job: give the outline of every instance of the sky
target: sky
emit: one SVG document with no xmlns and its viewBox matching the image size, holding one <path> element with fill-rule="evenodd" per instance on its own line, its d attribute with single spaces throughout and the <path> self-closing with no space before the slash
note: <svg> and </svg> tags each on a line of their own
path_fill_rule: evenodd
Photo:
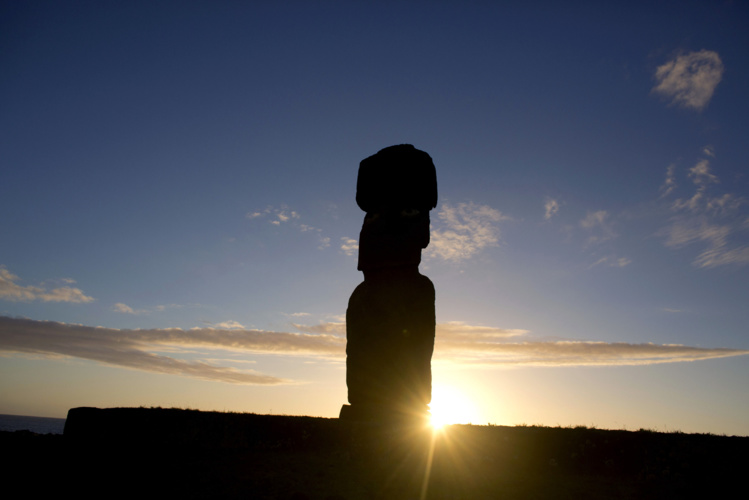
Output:
<svg viewBox="0 0 749 500">
<path fill-rule="evenodd" d="M 431 245 L 424 250 L 420 271 L 435 283 L 437 328 L 433 361 L 435 413 L 449 408 L 451 421 L 477 424 L 571 426 L 749 435 L 749 176 L 749 98 L 749 6 L 743 2 L 504 2 L 0 2 L 0 413 L 61 417 L 72 407 L 152 406 L 335 417 L 345 402 L 345 312 L 349 296 L 364 277 L 357 270 L 357 243 L 364 214 L 354 203 L 358 162 L 389 145 L 408 143 L 430 154 L 438 172 L 439 205 L 431 212 Z"/>
</svg>

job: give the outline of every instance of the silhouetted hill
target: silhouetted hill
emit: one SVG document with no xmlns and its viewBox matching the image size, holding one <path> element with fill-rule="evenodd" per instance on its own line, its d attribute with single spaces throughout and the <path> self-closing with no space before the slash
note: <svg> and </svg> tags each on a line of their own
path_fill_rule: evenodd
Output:
<svg viewBox="0 0 749 500">
<path fill-rule="evenodd" d="M 436 434 L 424 427 L 360 424 L 324 418 L 205 412 L 191 410 L 134 408 L 106 409 L 83 408 L 70 411 L 64 435 L 40 435 L 27 432 L 0 433 L 6 489 L 18 486 L 25 496 L 72 494 L 78 499 L 95 497 L 293 499 L 418 499 L 426 483 L 426 499 L 508 499 L 583 498 L 598 499 L 735 497 L 742 487 L 749 460 L 749 438 L 645 431 L 616 431 L 579 428 L 515 427 L 456 425 Z"/>
</svg>

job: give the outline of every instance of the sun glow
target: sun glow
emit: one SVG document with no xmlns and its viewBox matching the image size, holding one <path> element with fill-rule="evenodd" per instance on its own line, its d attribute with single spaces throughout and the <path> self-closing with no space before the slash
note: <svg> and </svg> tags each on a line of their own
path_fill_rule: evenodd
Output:
<svg viewBox="0 0 749 500">
<path fill-rule="evenodd" d="M 438 429 L 446 425 L 456 424 L 477 423 L 480 417 L 475 407 L 469 399 L 461 391 L 449 386 L 438 385 L 433 388 L 432 395 L 432 402 L 430 405 L 432 427 Z"/>
</svg>

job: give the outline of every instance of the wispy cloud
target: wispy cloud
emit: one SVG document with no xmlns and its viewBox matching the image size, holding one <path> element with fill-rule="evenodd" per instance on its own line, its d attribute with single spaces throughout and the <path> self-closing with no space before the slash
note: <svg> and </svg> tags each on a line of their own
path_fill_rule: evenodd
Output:
<svg viewBox="0 0 749 500">
<path fill-rule="evenodd" d="M 433 222 L 430 244 L 425 251 L 425 256 L 457 262 L 471 258 L 484 249 L 498 244 L 500 234 L 498 222 L 511 219 L 487 205 L 481 205 L 470 202 L 453 205 L 446 203 L 442 204 L 438 214 L 438 220 Z"/>
<path fill-rule="evenodd" d="M 579 223 L 582 228 L 588 231 L 589 235 L 587 239 L 587 244 L 598 244 L 615 238 L 617 235 L 613 228 L 613 223 L 611 222 L 609 213 L 603 210 L 592 212 L 588 212 L 586 216 Z"/>
<path fill-rule="evenodd" d="M 341 237 L 341 244 L 340 248 L 346 255 L 350 256 L 354 256 L 358 250 L 359 246 L 358 245 L 358 241 L 354 239 L 347 237 Z"/>
<path fill-rule="evenodd" d="M 162 312 L 168 309 L 175 308 L 180 308 L 184 307 L 183 305 L 173 304 L 163 305 L 159 305 L 148 308 L 140 309 L 136 309 L 124 303 L 115 303 L 112 307 L 113 311 L 125 314 L 138 315 L 149 314 L 153 312 Z M 197 306 L 194 303 L 193 306 Z"/>
<path fill-rule="evenodd" d="M 313 357 L 341 361 L 345 355 L 345 324 L 339 322 L 295 326 L 306 333 L 293 333 L 243 329 L 237 322 L 227 322 L 227 328 L 198 328 L 187 330 L 177 328 L 124 330 L 0 316 L 0 351 L 51 356 L 67 356 L 96 361 L 105 364 L 157 373 L 177 375 L 237 384 L 281 384 L 293 381 L 249 370 L 239 370 L 229 365 L 236 364 L 236 353 Z M 717 348 L 713 349 L 674 345 L 613 343 L 585 341 L 512 341 L 528 334 L 526 330 L 496 328 L 452 322 L 437 325 L 435 360 L 468 365 L 589 366 L 616 366 L 679 362 L 744 355 L 749 354 L 749 350 Z M 191 361 L 177 358 L 182 353 L 193 355 L 202 348 L 212 351 L 203 360 Z M 234 355 L 223 358 L 218 354 L 222 351 L 232 351 Z M 158 354 L 167 351 L 170 355 Z"/>
<path fill-rule="evenodd" d="M 587 211 L 585 217 L 579 220 L 576 225 L 562 225 L 562 229 L 570 242 L 573 237 L 580 242 L 583 250 L 587 255 L 585 259 L 589 270 L 600 266 L 622 268 L 633 262 L 630 258 L 621 256 L 613 241 L 620 236 L 615 229 L 617 220 L 606 210 L 596 210 L 594 211 Z"/>
<path fill-rule="evenodd" d="M 330 246 L 330 237 L 319 236 L 318 245 L 318 249 L 322 250 Z"/>
<path fill-rule="evenodd" d="M 672 247 L 681 247 L 698 241 L 708 242 L 711 247 L 721 247 L 725 246 L 727 237 L 732 230 L 727 226 L 722 226 L 711 224 L 705 216 L 699 217 L 675 218 L 666 232 L 666 245 Z"/>
<path fill-rule="evenodd" d="M 292 323 L 292 325 L 300 331 L 313 334 L 330 334 L 340 336 L 346 334 L 346 326 L 345 322 L 327 322 L 314 325 L 307 325 Z"/>
<path fill-rule="evenodd" d="M 248 219 L 263 219 L 273 225 L 278 226 L 289 224 L 301 232 L 315 234 L 318 241 L 318 249 L 322 250 L 330 246 L 330 237 L 324 236 L 321 229 L 307 224 L 303 224 L 298 221 L 302 218 L 299 213 L 282 204 L 279 207 L 269 206 L 262 210 L 249 212 L 244 216 Z"/>
<path fill-rule="evenodd" d="M 688 170 L 688 176 L 696 187 L 695 193 L 688 199 L 678 199 L 674 201 L 672 206 L 674 210 L 678 210 L 687 209 L 693 212 L 699 212 L 705 208 L 705 204 L 711 203 L 715 200 L 706 199 L 705 193 L 709 185 L 715 183 L 719 182 L 717 177 L 711 173 L 709 160 L 703 159 Z"/>
<path fill-rule="evenodd" d="M 467 346 L 446 342 L 438 344 L 441 350 L 449 349 L 451 357 L 474 366 L 481 365 L 569 366 L 625 366 L 683 362 L 736 356 L 749 354 L 747 350 L 717 348 L 713 349 L 674 345 L 615 343 L 580 341 L 557 341 L 551 342 L 497 343 L 474 344 Z"/>
<path fill-rule="evenodd" d="M 704 159 L 697 162 L 689 171 L 689 176 L 697 186 L 704 186 L 708 184 L 719 182 L 717 177 L 710 172 L 709 161 Z"/>
<path fill-rule="evenodd" d="M 617 257 L 613 255 L 609 255 L 611 256 L 606 256 L 599 259 L 589 266 L 588 269 L 601 265 L 605 265 L 611 267 L 624 267 L 628 265 L 632 262 L 631 259 L 624 257 Z"/>
<path fill-rule="evenodd" d="M 702 110 L 709 102 L 713 95 L 715 89 L 722 79 L 724 67 L 719 55 L 715 51 L 703 50 L 680 55 L 656 69 L 655 78 L 657 83 L 652 92 L 663 96 L 671 100 L 670 103 L 697 110 Z"/>
<path fill-rule="evenodd" d="M 435 359 L 468 364 L 472 366 L 483 365 L 575 366 L 615 366 L 642 365 L 690 361 L 744 355 L 749 354 L 749 350 L 727 349 L 720 348 L 714 349 L 674 345 L 611 343 L 592 341 L 573 341 L 569 340 L 545 341 L 508 342 L 507 339 L 527 335 L 527 330 L 511 329 L 501 329 L 471 326 L 460 323 L 437 324 L 437 332 L 435 354 Z"/>
<path fill-rule="evenodd" d="M 681 362 L 745 355 L 749 355 L 749 350 L 717 348 L 711 349 L 678 345 L 640 344 L 561 340 L 557 341 L 533 341 L 515 342 L 516 338 L 525 336 L 530 332 L 522 329 L 509 329 L 472 325 L 461 322 L 449 322 L 436 324 L 435 360 L 466 364 L 471 366 L 484 365 L 567 366 L 623 366 Z M 299 324 L 295 326 L 306 331 L 319 333 L 336 332 L 342 335 L 345 331 L 345 323 L 331 323 L 305 327 Z"/>
<path fill-rule="evenodd" d="M 223 329 L 233 330 L 236 329 L 246 329 L 243 325 L 236 321 L 232 320 L 228 320 L 228 321 L 221 322 L 216 324 L 214 328 Z"/>
<path fill-rule="evenodd" d="M 717 244 L 713 245 L 701 253 L 695 261 L 695 264 L 700 267 L 710 268 L 725 265 L 744 265 L 749 264 L 749 246 L 745 246 L 736 248 L 727 248 L 721 241 Z"/>
<path fill-rule="evenodd" d="M 694 244 L 702 243 L 706 247 L 692 263 L 698 267 L 709 268 L 726 265 L 742 265 L 749 264 L 749 245 L 731 243 L 748 229 L 746 223 L 747 215 L 743 209 L 747 204 L 746 200 L 731 193 L 715 193 L 714 189 L 719 183 L 719 178 L 713 173 L 708 159 L 701 159 L 692 167 L 688 169 L 687 177 L 691 180 L 694 190 L 691 196 L 678 198 L 669 204 L 673 214 L 667 227 L 660 231 L 661 236 L 665 236 L 665 246 L 673 248 L 679 248 Z M 667 176 L 675 176 L 673 167 L 669 166 Z M 712 157 L 716 156 L 710 147 L 707 153 Z M 670 194 L 674 189 L 670 189 L 666 194 Z"/>
<path fill-rule="evenodd" d="M 95 298 L 85 295 L 80 289 L 67 286 L 49 289 L 44 286 L 23 286 L 16 283 L 20 278 L 9 271 L 4 266 L 0 266 L 0 299 L 12 301 L 29 301 L 40 300 L 46 302 L 56 302 L 83 303 L 92 302 Z M 72 280 L 67 278 L 62 281 L 68 283 L 76 283 Z"/>
<path fill-rule="evenodd" d="M 547 198 L 544 205 L 545 212 L 544 217 L 545 220 L 549 220 L 559 211 L 560 205 L 558 201 L 554 199 Z"/>
<path fill-rule="evenodd" d="M 120 313 L 136 315 L 141 314 L 145 312 L 144 310 L 136 310 L 129 306 L 123 303 L 115 303 L 112 309 L 116 312 L 120 312 Z"/>
<path fill-rule="evenodd" d="M 661 196 L 662 198 L 667 196 L 671 194 L 676 187 L 676 180 L 675 173 L 676 165 L 672 164 L 667 167 L 666 173 L 666 177 L 663 184 L 660 188 Z"/>
<path fill-rule="evenodd" d="M 458 262 L 471 258 L 487 247 L 496 246 L 500 240 L 498 222 L 511 219 L 487 205 L 481 205 L 470 202 L 453 205 L 446 203 L 441 205 L 436 220 L 432 219 L 431 241 L 424 253 L 425 258 L 438 258 L 449 261 Z M 253 220 L 263 219 L 276 226 L 289 225 L 304 233 L 312 233 L 317 235 L 320 249 L 329 248 L 331 239 L 323 235 L 321 229 L 299 222 L 301 215 L 284 205 L 278 207 L 269 206 L 262 210 L 247 213 L 246 218 Z M 355 256 L 359 248 L 357 239 L 345 236 L 340 238 L 339 250 L 348 256 Z"/>
<path fill-rule="evenodd" d="M 290 208 L 284 204 L 279 207 L 268 206 L 263 210 L 246 213 L 246 218 L 251 219 L 266 219 L 270 224 L 277 225 L 301 218 L 296 211 L 288 209 Z"/>
<path fill-rule="evenodd" d="M 493 341 L 521 336 L 528 334 L 529 330 L 517 329 L 505 329 L 493 327 L 470 325 L 463 322 L 455 321 L 450 322 L 440 323 L 436 324 L 436 338 L 442 341 L 460 342 Z"/>
</svg>

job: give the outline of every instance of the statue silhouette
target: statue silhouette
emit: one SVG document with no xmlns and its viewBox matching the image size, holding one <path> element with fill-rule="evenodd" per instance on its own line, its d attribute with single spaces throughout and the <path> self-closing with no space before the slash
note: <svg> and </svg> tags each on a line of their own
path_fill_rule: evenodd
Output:
<svg viewBox="0 0 749 500">
<path fill-rule="evenodd" d="M 435 334 L 435 291 L 432 282 L 418 271 L 422 250 L 429 245 L 429 211 L 437 205 L 436 171 L 430 155 L 409 145 L 396 145 L 384 149 L 360 162 L 357 184 L 357 205 L 366 212 L 359 240 L 358 270 L 363 272 L 364 280 L 355 290 L 349 300 L 346 317 L 347 325 L 347 379 L 349 405 L 343 405 L 340 418 L 356 420 L 410 419 L 426 416 L 431 398 L 431 363 Z"/>
</svg>

